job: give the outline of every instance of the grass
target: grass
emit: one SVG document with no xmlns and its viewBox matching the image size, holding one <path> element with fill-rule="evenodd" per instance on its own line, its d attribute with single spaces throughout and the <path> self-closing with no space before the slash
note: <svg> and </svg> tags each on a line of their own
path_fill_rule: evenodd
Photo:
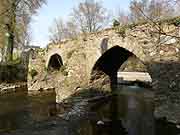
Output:
<svg viewBox="0 0 180 135">
<path fill-rule="evenodd" d="M 34 77 L 38 75 L 38 73 L 35 69 L 31 69 L 29 72 L 29 73 L 32 78 L 33 80 L 34 78 Z"/>
</svg>

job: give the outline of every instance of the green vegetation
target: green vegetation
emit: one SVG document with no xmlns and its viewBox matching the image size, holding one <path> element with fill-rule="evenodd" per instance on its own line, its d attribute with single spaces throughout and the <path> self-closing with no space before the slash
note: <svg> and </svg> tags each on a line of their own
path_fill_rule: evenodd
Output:
<svg viewBox="0 0 180 135">
<path fill-rule="evenodd" d="M 29 73 L 32 78 L 33 80 L 34 78 L 34 77 L 38 75 L 38 73 L 35 69 L 31 69 L 29 72 Z"/>
<path fill-rule="evenodd" d="M 179 26 L 180 24 L 180 17 L 178 16 L 179 17 L 165 19 L 160 21 L 166 23 L 167 23 L 171 25 L 172 24 L 176 26 Z"/>
<path fill-rule="evenodd" d="M 12 59 L 13 63 L 20 63 L 21 61 L 21 57 L 20 53 L 16 52 L 14 52 L 13 55 Z"/>
<path fill-rule="evenodd" d="M 14 58 L 10 61 L 8 61 L 4 64 L 9 65 L 16 65 L 21 64 L 21 58 L 19 54 L 15 53 L 13 53 L 13 57 L 11 58 Z"/>
<path fill-rule="evenodd" d="M 128 29 L 124 26 L 122 27 L 117 27 L 116 31 L 121 37 L 125 38 L 126 34 L 126 29 Z"/>
<path fill-rule="evenodd" d="M 119 21 L 115 19 L 113 22 L 113 27 L 115 27 L 120 26 L 120 22 Z"/>
<path fill-rule="evenodd" d="M 65 77 L 66 75 L 67 77 L 68 73 L 66 70 L 66 65 L 62 65 L 64 66 L 61 66 L 60 71 Z"/>
<path fill-rule="evenodd" d="M 5 65 L 9 65 L 13 66 L 21 64 L 21 60 L 19 59 L 11 61 L 10 61 L 6 63 L 5 64 Z"/>
</svg>

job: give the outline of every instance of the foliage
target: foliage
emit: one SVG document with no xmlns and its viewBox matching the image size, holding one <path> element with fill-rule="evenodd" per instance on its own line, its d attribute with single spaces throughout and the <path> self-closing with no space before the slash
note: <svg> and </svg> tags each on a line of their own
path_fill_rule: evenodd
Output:
<svg viewBox="0 0 180 135">
<path fill-rule="evenodd" d="M 64 66 L 61 66 L 60 71 L 65 77 L 66 75 L 67 77 L 68 73 L 66 70 L 66 65 L 62 65 Z"/>
<path fill-rule="evenodd" d="M 16 59 L 16 60 L 9 61 L 5 64 L 8 65 L 9 65 L 13 66 L 21 64 L 21 60 L 20 59 Z"/>
<path fill-rule="evenodd" d="M 21 56 L 19 52 L 14 52 L 13 55 L 13 60 L 17 60 L 21 58 Z"/>
<path fill-rule="evenodd" d="M 179 18 L 175 20 L 173 24 L 176 26 L 180 26 L 180 18 Z"/>
<path fill-rule="evenodd" d="M 125 25 L 123 26 L 118 27 L 117 26 L 116 31 L 121 37 L 125 38 L 126 34 L 126 32 L 127 26 Z"/>
<path fill-rule="evenodd" d="M 38 75 L 38 73 L 35 69 L 31 69 L 29 72 L 29 73 L 32 78 L 33 80 L 34 78 L 34 77 Z"/>
<path fill-rule="evenodd" d="M 180 17 L 176 17 L 174 18 L 170 18 L 162 20 L 160 20 L 169 24 L 174 24 L 175 26 L 179 26 L 180 24 Z"/>
<path fill-rule="evenodd" d="M 28 30 L 32 15 L 35 14 L 37 9 L 41 7 L 41 5 L 45 3 L 45 0 L 1 0 L 0 3 L 0 37 L 1 35 L 0 44 L 1 48 L 5 48 L 5 34 L 3 34 L 7 32 L 10 33 L 12 36 L 12 45 L 6 50 L 13 50 L 14 47 L 21 48 L 25 45 L 29 44 L 30 38 L 30 34 Z M 4 51 L 4 55 L 8 55 L 5 53 L 9 53 L 9 51 L 5 52 Z M 12 51 L 10 51 L 10 55 L 12 56 Z M 4 60 L 6 56 L 3 56 L 3 61 Z"/>
<path fill-rule="evenodd" d="M 113 22 L 113 27 L 116 27 L 120 25 L 120 22 L 119 21 L 115 19 Z"/>
</svg>

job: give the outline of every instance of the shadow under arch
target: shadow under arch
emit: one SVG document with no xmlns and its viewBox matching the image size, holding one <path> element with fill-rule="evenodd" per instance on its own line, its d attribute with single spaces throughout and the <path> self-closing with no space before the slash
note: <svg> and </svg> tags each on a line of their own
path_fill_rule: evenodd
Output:
<svg viewBox="0 0 180 135">
<path fill-rule="evenodd" d="M 47 70 L 58 70 L 62 67 L 60 66 L 63 66 L 63 62 L 61 56 L 58 54 L 56 53 L 51 56 L 50 57 L 47 68 L 49 69 Z"/>
<path fill-rule="evenodd" d="M 111 85 L 115 84 L 116 86 L 117 82 L 117 73 L 123 64 L 131 57 L 135 57 L 141 61 L 137 56 L 128 50 L 119 46 L 114 46 L 105 52 L 96 62 L 92 69 L 91 74 L 91 82 L 95 80 L 100 76 L 103 74 L 105 74 L 109 76 L 110 77 Z"/>
</svg>

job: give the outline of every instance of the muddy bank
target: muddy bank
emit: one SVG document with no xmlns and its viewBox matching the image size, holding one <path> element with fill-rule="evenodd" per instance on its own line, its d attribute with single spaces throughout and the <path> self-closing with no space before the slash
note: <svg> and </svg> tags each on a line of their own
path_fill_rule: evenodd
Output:
<svg viewBox="0 0 180 135">
<path fill-rule="evenodd" d="M 13 93 L 22 92 L 27 92 L 27 83 L 25 82 L 19 82 L 15 83 L 0 83 L 0 95 Z"/>
</svg>

